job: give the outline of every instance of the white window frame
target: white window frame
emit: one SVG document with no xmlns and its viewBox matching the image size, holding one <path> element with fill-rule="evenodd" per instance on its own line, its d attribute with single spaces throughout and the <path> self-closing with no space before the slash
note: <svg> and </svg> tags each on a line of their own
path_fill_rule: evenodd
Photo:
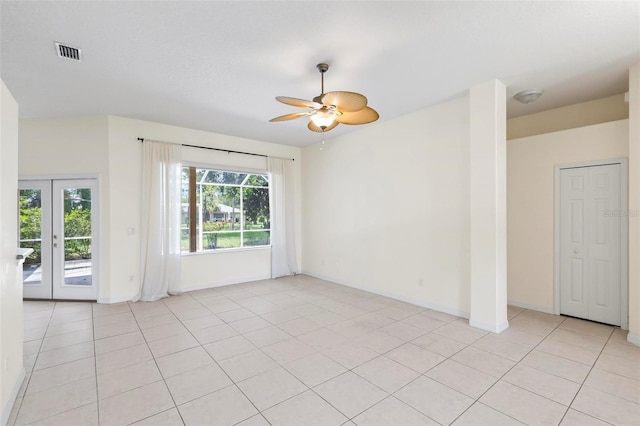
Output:
<svg viewBox="0 0 640 426">
<path fill-rule="evenodd" d="M 240 189 L 240 204 L 239 208 L 240 214 L 240 246 L 238 247 L 207 249 L 202 249 L 203 245 L 204 227 L 203 228 L 202 202 L 196 202 L 196 208 L 198 209 L 197 240 L 196 251 L 182 251 L 182 255 L 194 255 L 206 253 L 212 253 L 228 251 L 255 250 L 271 248 L 271 229 L 268 229 L 269 235 L 269 244 L 250 246 L 245 246 L 244 241 L 245 233 L 260 232 L 264 230 L 245 230 L 244 205 L 244 198 L 242 188 L 248 188 L 269 189 L 271 181 L 268 171 L 238 167 L 239 168 L 233 168 L 199 163 L 186 162 L 182 164 L 182 169 L 192 167 L 209 171 L 235 173 L 246 175 L 242 183 L 238 184 L 202 182 L 208 174 L 204 174 L 200 181 L 195 183 L 197 191 L 201 191 L 199 199 L 202 200 L 202 189 L 203 185 L 236 187 Z M 258 175 L 263 177 L 267 182 L 267 186 L 244 185 L 250 175 Z M 207 231 L 207 233 L 214 233 L 219 234 L 230 233 L 234 233 L 239 231 L 222 230 L 224 231 Z M 184 207 L 190 208 L 190 202 L 180 203 Z M 271 222 L 271 211 L 269 211 L 269 222 Z M 181 226 L 181 232 L 185 229 Z M 189 232 L 190 228 L 186 228 Z M 183 185 L 184 181 L 180 183 Z"/>
</svg>

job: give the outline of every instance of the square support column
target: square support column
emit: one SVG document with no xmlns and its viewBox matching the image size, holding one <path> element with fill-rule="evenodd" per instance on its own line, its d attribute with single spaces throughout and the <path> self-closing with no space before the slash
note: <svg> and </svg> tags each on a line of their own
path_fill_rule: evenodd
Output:
<svg viewBox="0 0 640 426">
<path fill-rule="evenodd" d="M 470 250 L 471 269 L 470 286 L 471 289 L 469 325 L 499 334 L 508 327 L 507 312 L 507 245 L 506 222 L 506 88 L 499 80 L 492 80 L 471 88 L 469 97 L 470 113 Z"/>
<path fill-rule="evenodd" d="M 636 260 L 640 258 L 640 62 L 629 69 L 629 151 L 628 214 L 628 254 L 629 258 L 628 265 L 628 308 L 629 320 L 628 325 L 629 329 L 627 340 L 631 343 L 640 346 L 640 263 Z"/>
</svg>

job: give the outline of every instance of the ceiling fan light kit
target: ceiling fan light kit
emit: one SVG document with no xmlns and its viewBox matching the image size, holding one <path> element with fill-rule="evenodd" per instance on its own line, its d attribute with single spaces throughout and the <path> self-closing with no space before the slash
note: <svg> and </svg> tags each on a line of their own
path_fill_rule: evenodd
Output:
<svg viewBox="0 0 640 426">
<path fill-rule="evenodd" d="M 542 95 L 544 91 L 540 89 L 530 89 L 532 90 L 527 90 L 516 93 L 513 97 L 518 102 L 525 104 L 530 104 L 538 100 Z"/>
<path fill-rule="evenodd" d="M 333 113 L 330 111 L 323 108 L 310 116 L 310 120 L 317 126 L 321 128 L 326 128 L 330 126 L 336 120 L 335 112 Z"/>
<path fill-rule="evenodd" d="M 326 132 L 331 130 L 339 124 L 358 125 L 370 123 L 377 120 L 379 116 L 375 110 L 367 106 L 368 100 L 364 95 L 355 92 L 341 91 L 324 93 L 324 74 L 329 68 L 329 64 L 321 63 L 316 66 L 321 75 L 321 94 L 314 97 L 312 101 L 296 98 L 280 96 L 276 97 L 279 102 L 289 105 L 306 109 L 306 111 L 288 114 L 273 118 L 271 122 L 285 121 L 308 116 L 310 120 L 307 126 L 309 130 L 316 132 Z"/>
</svg>

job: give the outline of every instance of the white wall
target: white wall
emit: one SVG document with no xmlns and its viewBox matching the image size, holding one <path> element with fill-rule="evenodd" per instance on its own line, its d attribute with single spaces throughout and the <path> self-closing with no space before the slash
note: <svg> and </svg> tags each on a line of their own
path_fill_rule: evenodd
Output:
<svg viewBox="0 0 640 426">
<path fill-rule="evenodd" d="M 624 93 L 561 107 L 513 118 L 507 120 L 507 139 L 514 139 L 522 138 L 547 133 L 565 130 L 602 123 L 621 120 L 629 118 L 629 105 L 624 101 Z"/>
<path fill-rule="evenodd" d="M 100 293 L 108 292 L 109 282 L 109 241 L 106 237 L 109 233 L 109 168 L 107 128 L 107 116 L 91 116 L 89 117 L 71 117 L 48 119 L 20 119 L 18 175 L 21 179 L 43 177 L 48 178 L 97 177 L 99 189 L 99 270 L 98 277 Z"/>
<path fill-rule="evenodd" d="M 155 140 L 213 147 L 296 159 L 297 180 L 299 180 L 300 152 L 299 148 L 234 137 L 162 124 L 114 116 L 100 116 L 47 119 L 28 119 L 20 121 L 20 155 L 19 170 L 21 176 L 58 176 L 92 174 L 99 176 L 100 192 L 100 282 L 99 301 L 108 303 L 129 300 L 135 295 L 140 284 L 140 240 L 141 160 L 142 146 L 137 137 Z M 181 288 L 188 289 L 242 282 L 246 280 L 270 277 L 270 249 L 251 249 L 246 251 L 233 251 L 185 256 Z M 187 148 L 183 148 L 183 160 L 201 164 L 225 167 L 243 167 L 258 170 L 266 170 L 265 158 Z"/>
<path fill-rule="evenodd" d="M 302 243 L 303 272 L 308 274 L 466 316 L 469 308 L 469 99 L 464 97 L 434 107 L 421 110 L 399 118 L 369 125 L 358 131 L 329 140 L 321 152 L 319 143 L 303 148 L 302 197 L 303 232 Z"/>
<path fill-rule="evenodd" d="M 270 278 L 271 264 L 271 248 L 254 248 L 240 251 L 223 251 L 215 254 L 201 253 L 185 255 L 182 258 L 182 290 L 186 291 L 265 279 Z"/>
<path fill-rule="evenodd" d="M 553 313 L 554 292 L 554 166 L 578 162 L 628 157 L 628 119 L 612 122 L 507 141 L 507 148 L 508 297 L 509 303 Z"/>
<path fill-rule="evenodd" d="M 0 424 L 5 424 L 24 376 L 23 360 L 22 293 L 22 277 L 16 261 L 17 247 L 17 183 L 18 169 L 17 165 L 18 153 L 18 105 L 4 83 L 0 79 L 0 250 Z"/>
</svg>

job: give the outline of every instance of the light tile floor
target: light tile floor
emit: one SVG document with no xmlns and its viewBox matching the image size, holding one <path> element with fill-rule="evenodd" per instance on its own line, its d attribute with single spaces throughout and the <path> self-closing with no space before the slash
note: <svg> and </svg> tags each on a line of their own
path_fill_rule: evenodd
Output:
<svg viewBox="0 0 640 426">
<path fill-rule="evenodd" d="M 156 302 L 108 305 L 61 302 L 24 302 L 24 358 L 27 375 L 8 424 L 91 425 L 350 425 L 483 425 L 524 424 L 535 425 L 640 424 L 640 349 L 626 342 L 626 333 L 612 326 L 509 307 L 510 328 L 497 336 L 471 327 L 464 319 L 305 276 L 297 276 L 190 292 Z"/>
</svg>

